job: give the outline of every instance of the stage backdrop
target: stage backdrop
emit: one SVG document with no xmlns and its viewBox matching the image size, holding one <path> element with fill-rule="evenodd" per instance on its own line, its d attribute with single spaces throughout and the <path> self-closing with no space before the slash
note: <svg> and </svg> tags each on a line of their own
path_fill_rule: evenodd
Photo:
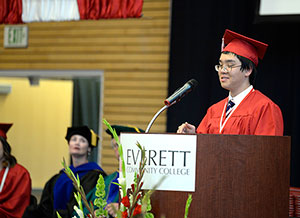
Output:
<svg viewBox="0 0 300 218">
<path fill-rule="evenodd" d="M 175 132 L 181 123 L 187 121 L 197 126 L 205 114 L 209 106 L 227 96 L 228 92 L 221 88 L 214 67 L 218 62 L 221 45 L 221 39 L 226 28 L 270 44 L 264 59 L 258 66 L 258 74 L 255 87 L 274 101 L 282 110 L 285 128 L 284 135 L 292 136 L 291 163 L 291 186 L 300 186 L 300 177 L 299 173 L 300 167 L 300 158 L 296 157 L 300 155 L 300 136 L 299 132 L 300 116 L 300 94 L 299 88 L 300 70 L 299 64 L 300 56 L 300 33 L 299 22 L 279 18 L 279 19 L 263 21 L 257 19 L 258 1 L 220 0 L 205 1 L 189 0 L 172 0 L 172 9 L 169 87 L 169 94 L 173 93 L 176 89 L 192 78 L 196 79 L 199 83 L 198 88 L 169 109 L 167 126 L 168 132 Z"/>
</svg>

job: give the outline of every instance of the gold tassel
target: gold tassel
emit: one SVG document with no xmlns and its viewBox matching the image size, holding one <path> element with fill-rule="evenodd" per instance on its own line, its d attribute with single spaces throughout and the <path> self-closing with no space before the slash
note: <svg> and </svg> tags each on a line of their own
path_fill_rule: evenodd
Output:
<svg viewBox="0 0 300 218">
<path fill-rule="evenodd" d="M 98 135 L 91 129 L 90 128 L 91 134 L 91 145 L 93 146 L 97 146 L 97 141 Z"/>
<path fill-rule="evenodd" d="M 135 129 L 137 133 L 140 133 L 140 131 L 136 126 L 128 125 L 127 126 Z"/>
</svg>

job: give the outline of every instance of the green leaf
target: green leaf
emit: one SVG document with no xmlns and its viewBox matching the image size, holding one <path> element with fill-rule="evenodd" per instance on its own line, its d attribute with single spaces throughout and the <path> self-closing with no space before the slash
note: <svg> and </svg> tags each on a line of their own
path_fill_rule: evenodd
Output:
<svg viewBox="0 0 300 218">
<path fill-rule="evenodd" d="M 96 187 L 96 191 L 95 195 L 98 197 L 94 200 L 94 205 L 98 207 L 98 208 L 95 212 L 97 217 L 107 216 L 107 211 L 103 209 L 106 205 L 107 203 L 105 197 L 105 184 L 103 176 L 100 174 L 98 179 L 97 182 Z"/>
<path fill-rule="evenodd" d="M 148 199 L 147 206 L 147 213 L 149 210 L 150 212 L 152 208 L 151 204 L 151 201 L 149 197 Z"/>
<path fill-rule="evenodd" d="M 143 150 L 143 149 L 139 142 L 136 143 L 136 144 L 141 151 Z"/>
<path fill-rule="evenodd" d="M 78 191 L 76 195 L 76 192 L 74 192 L 74 196 L 78 205 L 79 205 L 79 208 L 82 212 L 83 210 L 83 208 L 81 199 L 81 195 Z"/>
<path fill-rule="evenodd" d="M 148 212 L 148 213 L 145 214 L 145 218 L 154 218 L 154 215 L 153 214 Z"/>
<path fill-rule="evenodd" d="M 110 182 L 113 184 L 120 186 L 123 186 L 121 184 L 114 182 Z"/>
<path fill-rule="evenodd" d="M 114 139 L 115 139 L 118 145 L 118 149 L 122 164 L 122 173 L 124 177 L 126 177 L 125 164 L 124 158 L 123 155 L 123 149 L 118 136 L 115 130 L 116 129 L 113 129 L 106 119 L 103 119 L 103 122 L 107 127 L 112 134 Z"/>
<path fill-rule="evenodd" d="M 58 212 L 56 211 L 57 216 L 58 218 L 62 218 Z"/>
<path fill-rule="evenodd" d="M 98 180 L 97 179 L 96 190 L 95 195 L 99 198 L 104 198 L 105 196 L 105 183 L 102 175 L 100 173 Z"/>
<path fill-rule="evenodd" d="M 189 194 L 188 198 L 186 202 L 185 213 L 184 218 L 188 218 L 189 207 L 190 207 L 192 200 L 192 194 Z"/>
<path fill-rule="evenodd" d="M 103 208 L 100 208 L 96 210 L 95 209 L 95 213 L 97 217 L 102 217 L 103 216 L 107 217 L 108 216 L 108 212 L 107 211 L 102 209 Z"/>
</svg>

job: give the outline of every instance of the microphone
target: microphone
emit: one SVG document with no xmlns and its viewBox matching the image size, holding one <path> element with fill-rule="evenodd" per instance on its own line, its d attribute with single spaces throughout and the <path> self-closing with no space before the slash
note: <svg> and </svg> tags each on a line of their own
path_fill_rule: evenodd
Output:
<svg viewBox="0 0 300 218">
<path fill-rule="evenodd" d="M 165 105 L 170 106 L 172 104 L 174 104 L 179 101 L 187 94 L 193 90 L 198 84 L 198 83 L 195 79 L 191 79 L 183 86 L 181 88 L 176 90 L 171 96 L 167 98 L 164 102 Z"/>
</svg>

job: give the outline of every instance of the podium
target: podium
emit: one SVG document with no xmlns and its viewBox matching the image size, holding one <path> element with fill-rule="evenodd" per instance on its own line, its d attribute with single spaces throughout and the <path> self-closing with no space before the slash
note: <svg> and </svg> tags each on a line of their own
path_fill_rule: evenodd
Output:
<svg viewBox="0 0 300 218">
<path fill-rule="evenodd" d="M 221 135 L 210 135 L 197 135 L 196 173 L 195 192 L 191 192 L 193 200 L 190 207 L 188 217 L 193 218 L 288 218 L 289 213 L 289 189 L 290 167 L 290 137 L 284 136 Z M 184 217 L 185 205 L 189 192 L 165 191 L 155 191 L 151 198 L 152 207 L 152 211 L 155 217 L 178 218 Z"/>
</svg>

